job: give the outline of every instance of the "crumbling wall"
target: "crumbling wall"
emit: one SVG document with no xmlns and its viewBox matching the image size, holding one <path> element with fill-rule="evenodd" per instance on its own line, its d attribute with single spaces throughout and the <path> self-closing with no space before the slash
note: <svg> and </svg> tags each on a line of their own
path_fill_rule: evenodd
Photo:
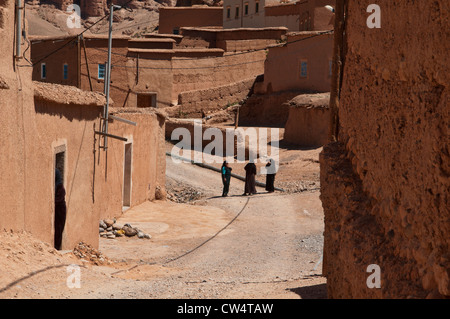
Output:
<svg viewBox="0 0 450 319">
<path fill-rule="evenodd" d="M 370 1 L 347 1 L 346 46 L 343 80 L 339 106 L 339 142 L 324 148 L 321 158 L 321 197 L 325 214 L 324 273 L 327 277 L 328 295 L 332 298 L 367 298 L 376 297 L 391 298 L 424 297 L 450 297 L 450 216 L 448 199 L 450 186 L 449 143 L 449 66 L 446 62 L 449 49 L 448 37 L 450 4 L 444 0 L 416 2 L 412 5 L 403 1 L 379 1 L 382 20 L 381 29 L 367 29 L 365 11 Z M 371 263 L 380 266 L 381 288 L 367 287 L 366 280 L 370 274 L 365 271 Z"/>
<path fill-rule="evenodd" d="M 177 108 L 180 115 L 190 117 L 202 117 L 202 111 L 206 113 L 211 112 L 218 111 L 244 100 L 250 93 L 255 80 L 255 78 L 251 78 L 246 80 L 221 86 L 206 89 L 183 92 L 179 94 L 179 102 Z"/>
<path fill-rule="evenodd" d="M 284 128 L 289 115 L 289 106 L 287 102 L 303 92 L 294 90 L 292 91 L 287 91 L 264 94 L 252 94 L 239 109 L 239 125 L 279 127 Z"/>
<path fill-rule="evenodd" d="M 255 52 L 245 52 L 242 54 L 226 54 L 222 57 L 211 57 L 200 59 L 185 59 L 181 58 L 177 59 L 173 59 L 173 96 L 176 97 L 182 92 L 212 88 L 239 82 L 245 79 L 251 78 L 263 73 L 264 71 L 265 51 L 257 51 Z"/>
</svg>

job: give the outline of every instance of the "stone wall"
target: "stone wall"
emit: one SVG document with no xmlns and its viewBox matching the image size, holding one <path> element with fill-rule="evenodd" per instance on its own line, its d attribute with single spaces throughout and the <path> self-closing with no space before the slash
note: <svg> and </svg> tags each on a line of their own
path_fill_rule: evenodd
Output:
<svg viewBox="0 0 450 319">
<path fill-rule="evenodd" d="M 346 14 L 346 49 L 343 80 L 339 106 L 339 131 L 338 142 L 326 146 L 321 156 L 321 197 L 325 214 L 324 273 L 327 278 L 328 296 L 332 298 L 437 298 L 450 296 L 450 214 L 449 210 L 450 166 L 448 145 L 450 68 L 446 61 L 449 49 L 448 37 L 450 4 L 444 0 L 416 2 L 412 5 L 404 1 L 381 0 L 382 29 L 368 29 L 366 8 L 372 2 L 349 0 Z M 366 283 L 368 277 L 367 268 L 371 263 L 380 266 L 381 287 L 370 289 Z"/>
</svg>

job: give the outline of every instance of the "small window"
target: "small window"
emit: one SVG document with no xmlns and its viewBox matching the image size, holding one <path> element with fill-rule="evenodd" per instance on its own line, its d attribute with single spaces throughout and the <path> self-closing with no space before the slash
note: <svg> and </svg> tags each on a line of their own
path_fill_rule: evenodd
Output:
<svg viewBox="0 0 450 319">
<path fill-rule="evenodd" d="M 249 6 L 248 1 L 246 4 L 245 2 L 244 9 L 244 14 L 247 16 L 249 13 Z"/>
<path fill-rule="evenodd" d="M 66 80 L 68 79 L 68 64 L 64 64 L 63 67 L 63 79 Z"/>
<path fill-rule="evenodd" d="M 229 19 L 231 18 L 231 8 L 229 5 L 226 10 L 226 18 Z"/>
<path fill-rule="evenodd" d="M 179 33 L 179 27 L 175 27 L 174 29 L 173 27 L 173 33 L 174 35 L 178 35 Z"/>
<path fill-rule="evenodd" d="M 106 65 L 104 64 L 98 64 L 98 79 L 105 79 L 105 75 Z"/>
<path fill-rule="evenodd" d="M 255 13 L 258 13 L 259 11 L 259 1 L 256 1 L 255 4 Z"/>
<path fill-rule="evenodd" d="M 41 79 L 46 79 L 46 63 L 41 63 Z"/>
<path fill-rule="evenodd" d="M 239 17 L 239 6 L 236 6 L 235 13 L 235 19 L 238 19 Z"/>
<path fill-rule="evenodd" d="M 300 77 L 305 78 L 306 78 L 308 74 L 307 65 L 307 61 L 301 61 L 300 64 Z"/>
<path fill-rule="evenodd" d="M 157 93 L 153 93 L 149 92 L 151 93 L 137 93 L 137 107 L 140 108 L 157 107 Z"/>
</svg>

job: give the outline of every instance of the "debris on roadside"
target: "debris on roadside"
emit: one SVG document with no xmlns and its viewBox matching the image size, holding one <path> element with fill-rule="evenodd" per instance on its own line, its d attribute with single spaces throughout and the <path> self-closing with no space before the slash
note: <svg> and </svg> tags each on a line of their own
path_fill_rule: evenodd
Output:
<svg viewBox="0 0 450 319">
<path fill-rule="evenodd" d="M 118 237 L 132 237 L 136 236 L 142 239 L 151 239 L 151 235 L 145 233 L 141 230 L 136 227 L 133 227 L 129 224 L 122 225 L 117 223 L 115 219 L 106 219 L 104 220 L 100 220 L 99 225 L 99 231 L 100 237 L 111 239 L 114 239 Z"/>
<path fill-rule="evenodd" d="M 112 261 L 111 261 L 100 252 L 92 247 L 92 246 L 83 242 L 80 242 L 73 250 L 73 254 L 80 259 L 84 261 L 92 263 L 96 265 L 108 265 L 112 263 Z"/>
</svg>

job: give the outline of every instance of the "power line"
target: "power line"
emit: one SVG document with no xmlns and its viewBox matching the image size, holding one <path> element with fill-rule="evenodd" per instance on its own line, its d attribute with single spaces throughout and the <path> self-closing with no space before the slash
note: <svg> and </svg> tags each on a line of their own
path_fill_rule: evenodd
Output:
<svg viewBox="0 0 450 319">
<path fill-rule="evenodd" d="M 54 50 L 42 58 L 32 64 L 33 67 L 40 62 L 46 59 L 52 55 L 58 52 L 65 47 L 74 41 L 77 41 L 80 36 L 81 36 L 96 25 L 111 15 L 110 14 L 105 15 L 98 20 L 90 26 L 86 28 L 80 33 L 75 36 L 63 45 L 60 47 Z M 123 8 L 127 5 L 133 1 L 134 0 L 129 0 L 123 5 L 119 7 Z"/>
</svg>

